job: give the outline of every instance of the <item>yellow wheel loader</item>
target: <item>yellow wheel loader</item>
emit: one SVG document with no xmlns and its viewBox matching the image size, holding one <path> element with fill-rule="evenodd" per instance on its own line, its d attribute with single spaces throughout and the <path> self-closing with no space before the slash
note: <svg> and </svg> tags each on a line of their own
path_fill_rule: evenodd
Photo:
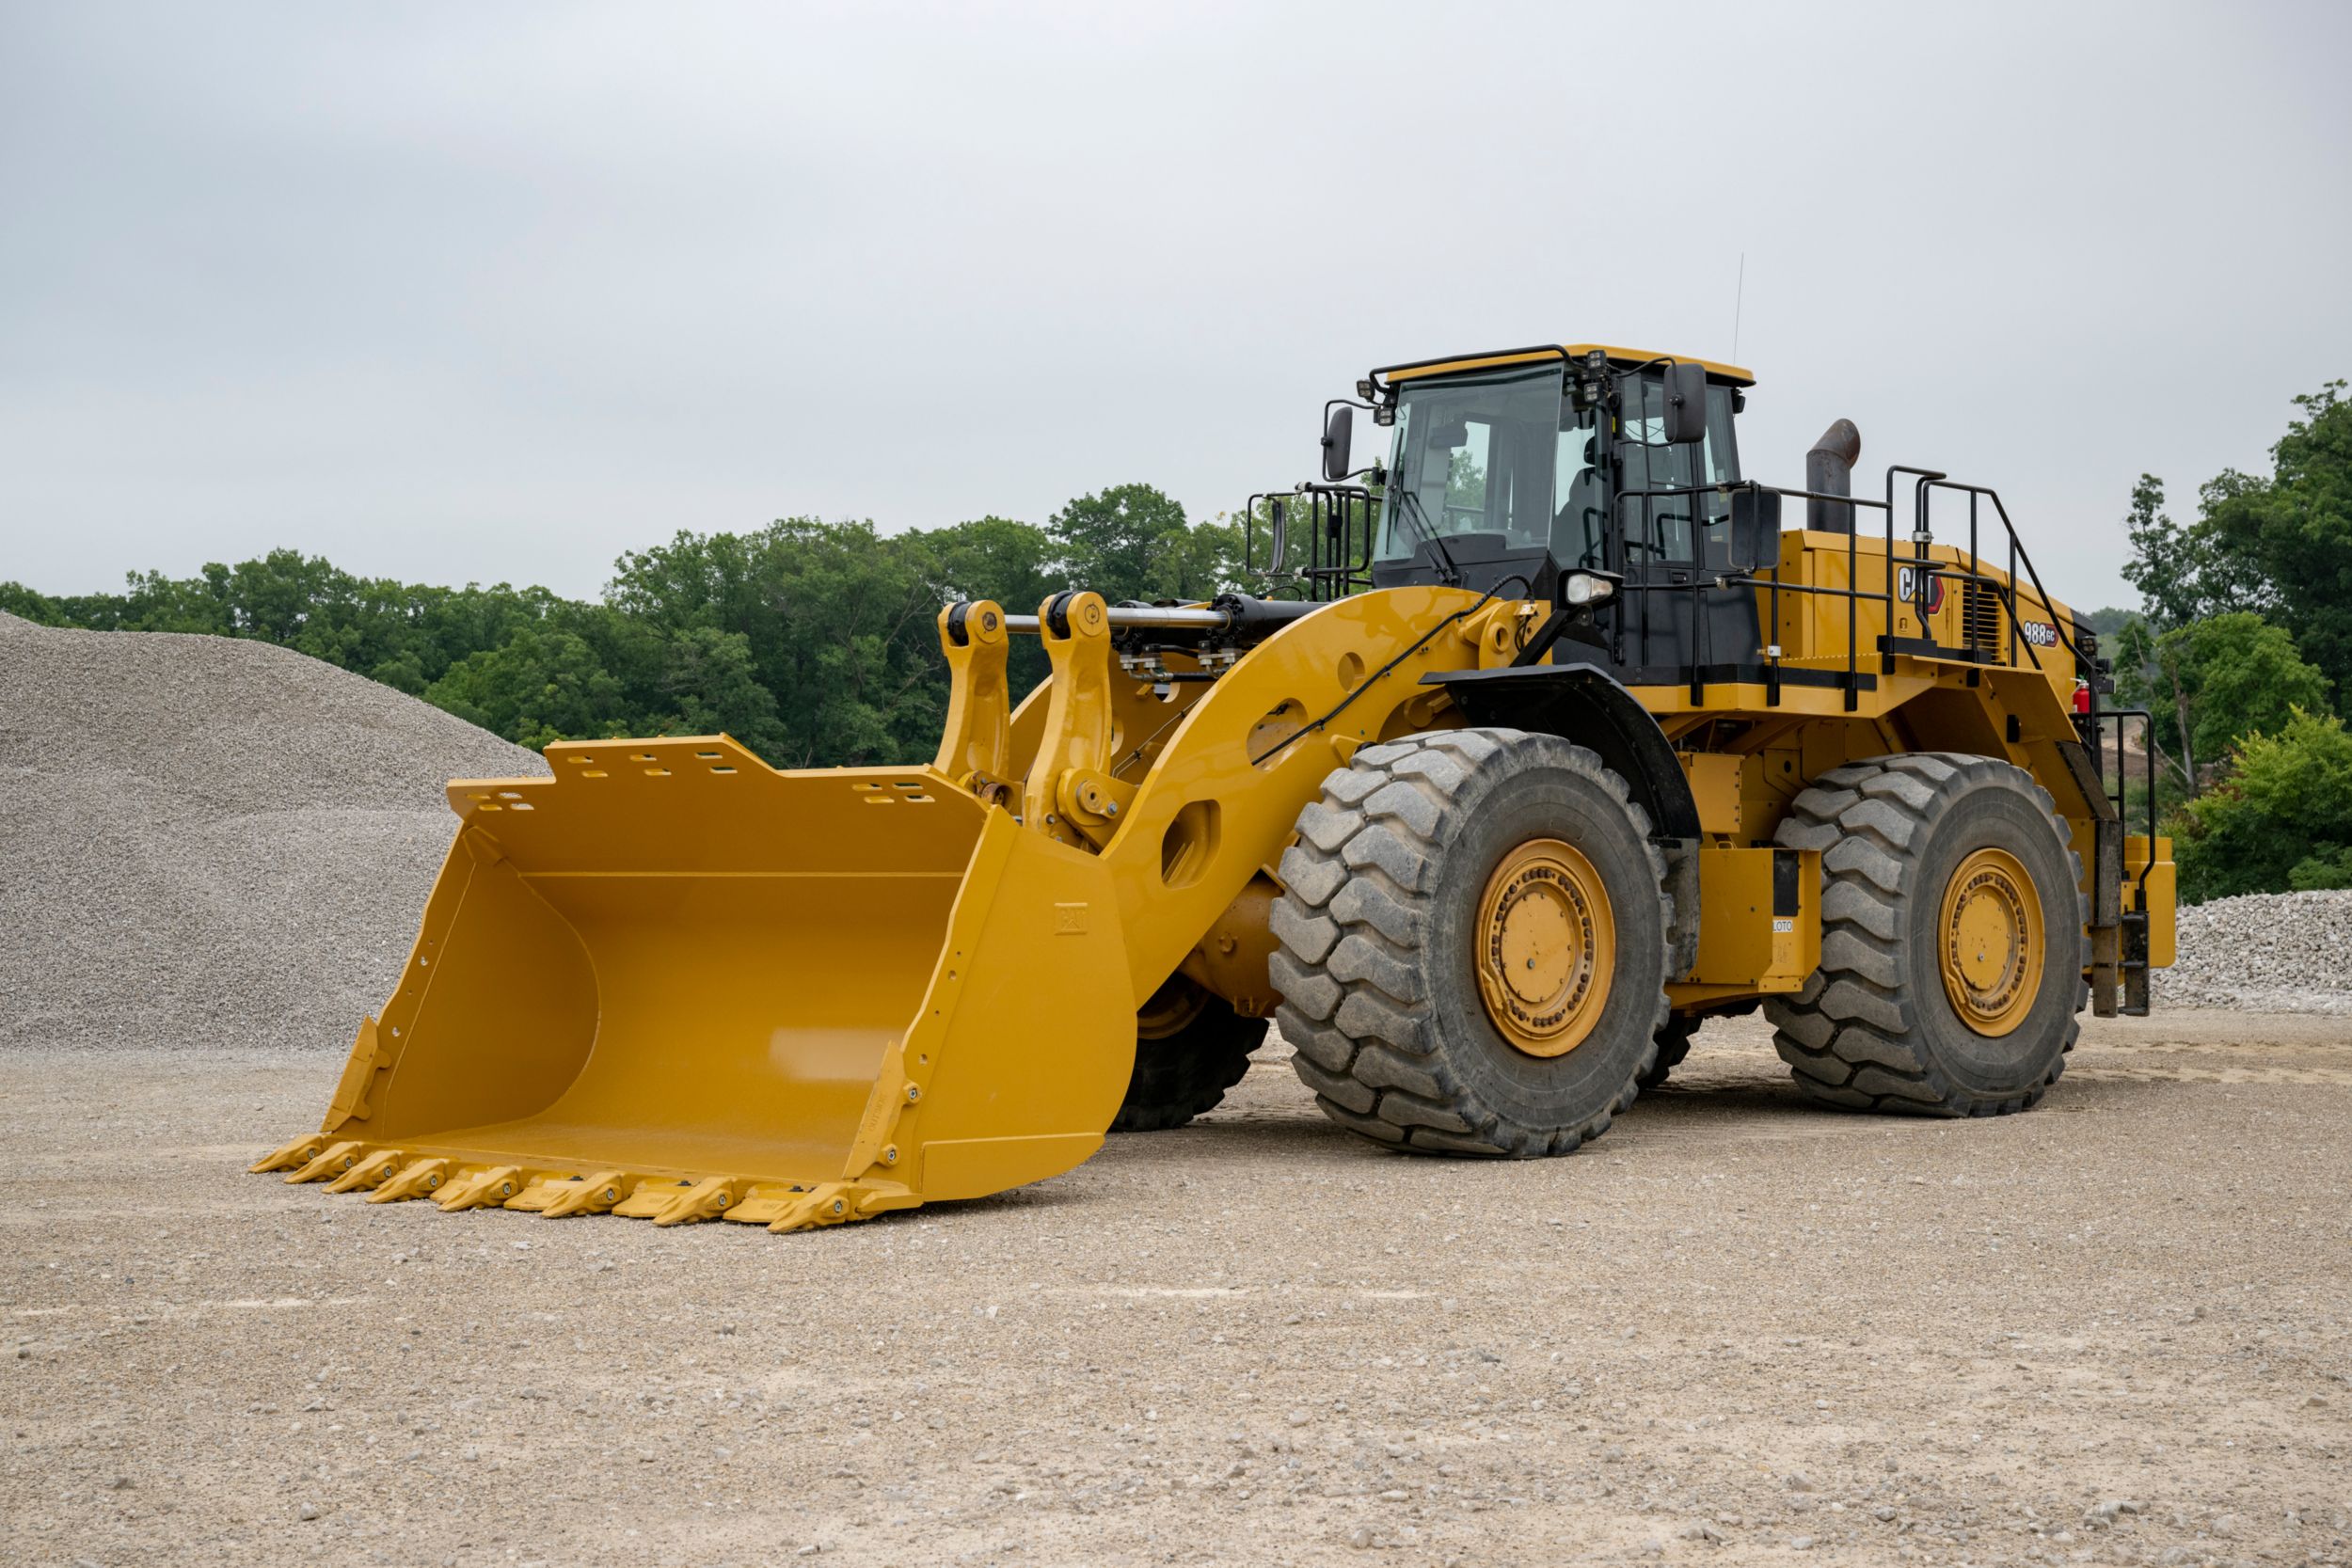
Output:
<svg viewBox="0 0 2352 1568">
<path fill-rule="evenodd" d="M 930 764 L 777 772 L 725 736 L 560 743 L 546 750 L 554 777 L 453 783 L 458 831 L 398 990 L 359 1033 L 322 1126 L 255 1165 L 372 1200 L 807 1227 L 1000 1191 L 1073 1168 L 1115 1128 L 1168 1128 L 1216 1103 L 1276 1019 L 1301 1077 L 1331 1119 L 1393 1149 L 1495 1157 L 1565 1153 L 1597 1134 L 1678 1062 L 1700 1018 L 1762 1006 L 1802 1091 L 1834 1106 L 1962 1117 L 2024 1110 L 2058 1078 L 2082 1010 L 2144 1012 L 2149 970 L 2172 958 L 2170 845 L 2125 821 L 2123 728 L 2092 633 L 2042 588 L 1994 491 L 1898 465 L 1876 498 L 1852 493 L 1859 436 L 1841 420 L 1808 454 L 1802 490 L 1743 478 L 1735 422 L 1753 377 L 1730 365 L 1578 343 L 1462 356 L 1379 369 L 1326 408 L 1322 479 L 1250 503 L 1250 576 L 1272 592 L 1187 604 L 1115 603 L 1073 588 L 1020 615 L 988 600 L 947 605 L 938 628 L 952 684 L 942 745 Z M 1011 638 L 1041 639 L 1051 677 L 1018 701 L 1006 673 Z M 1393 432 L 1384 460 L 1350 467 L 1356 413 Z"/>
</svg>

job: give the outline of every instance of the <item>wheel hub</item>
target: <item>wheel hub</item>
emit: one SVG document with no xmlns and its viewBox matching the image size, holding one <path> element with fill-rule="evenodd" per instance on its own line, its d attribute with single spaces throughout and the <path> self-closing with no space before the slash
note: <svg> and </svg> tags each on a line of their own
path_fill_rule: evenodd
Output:
<svg viewBox="0 0 2352 1568">
<path fill-rule="evenodd" d="M 2045 948 L 2040 904 L 2029 874 L 2014 855 L 1990 847 L 1972 853 L 1955 869 L 1943 896 L 1940 918 L 1941 971 L 1947 993 L 1962 1022 L 1978 1034 L 1997 1038 L 2019 1026 L 2039 991 Z"/>
<path fill-rule="evenodd" d="M 1579 849 L 1557 839 L 1537 839 L 1521 845 L 1504 857 L 1486 882 L 1477 915 L 1477 971 L 1481 993 L 1489 1019 L 1510 1045 L 1530 1055 L 1551 1058 L 1571 1051 L 1588 1036 L 1603 1011 L 1613 966 L 1613 920 L 1597 870 Z"/>
<path fill-rule="evenodd" d="M 1140 1039 L 1148 1040 L 1163 1038 L 1175 1035 L 1192 1022 L 1205 1008 L 1208 993 L 1183 974 L 1171 975 L 1146 1003 L 1137 1014 L 1137 1035 Z"/>
</svg>

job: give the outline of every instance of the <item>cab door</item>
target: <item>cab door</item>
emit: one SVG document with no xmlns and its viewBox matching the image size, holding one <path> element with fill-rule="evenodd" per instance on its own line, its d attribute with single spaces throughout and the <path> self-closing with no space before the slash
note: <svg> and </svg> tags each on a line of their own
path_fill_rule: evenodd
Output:
<svg viewBox="0 0 2352 1568">
<path fill-rule="evenodd" d="M 1752 570 L 1756 562 L 1734 560 L 1731 498 L 1713 487 L 1739 480 L 1730 386 L 1708 385 L 1707 436 L 1701 443 L 1669 444 L 1664 440 L 1665 397 L 1662 375 L 1653 372 L 1623 378 L 1614 437 L 1620 568 L 1626 578 L 1624 659 L 1629 681 L 1658 683 L 1691 680 L 1693 669 L 1710 671 L 1755 662 L 1758 630 L 1753 592 L 1713 586 L 1725 574 Z"/>
</svg>

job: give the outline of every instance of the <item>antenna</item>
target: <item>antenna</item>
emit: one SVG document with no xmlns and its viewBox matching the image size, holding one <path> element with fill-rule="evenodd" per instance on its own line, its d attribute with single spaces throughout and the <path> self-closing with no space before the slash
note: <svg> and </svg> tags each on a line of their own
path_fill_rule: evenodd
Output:
<svg viewBox="0 0 2352 1568">
<path fill-rule="evenodd" d="M 1735 328 L 1731 357 L 1736 364 L 1739 357 L 1739 342 L 1741 309 L 1743 303 L 1744 267 L 1744 251 L 1740 256 L 1738 279 L 1735 297 Z"/>
</svg>

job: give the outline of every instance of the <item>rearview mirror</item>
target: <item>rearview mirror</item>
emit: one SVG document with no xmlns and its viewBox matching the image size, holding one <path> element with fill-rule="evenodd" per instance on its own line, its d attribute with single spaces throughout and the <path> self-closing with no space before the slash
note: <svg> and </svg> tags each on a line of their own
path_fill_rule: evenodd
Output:
<svg viewBox="0 0 2352 1568">
<path fill-rule="evenodd" d="M 1693 363 L 1677 363 L 1666 368 L 1664 374 L 1665 400 L 1663 428 L 1664 441 L 1669 444 L 1692 444 L 1703 441 L 1706 435 L 1707 383 L 1705 366 Z"/>
<path fill-rule="evenodd" d="M 1322 438 L 1324 479 L 1328 483 L 1343 482 L 1351 470 L 1352 425 L 1353 407 L 1345 403 L 1331 407 L 1326 432 Z"/>
</svg>

